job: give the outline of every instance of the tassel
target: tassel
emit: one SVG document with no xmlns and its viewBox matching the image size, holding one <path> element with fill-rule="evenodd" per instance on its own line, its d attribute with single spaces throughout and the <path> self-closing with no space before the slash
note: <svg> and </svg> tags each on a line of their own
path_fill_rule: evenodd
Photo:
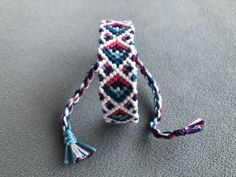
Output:
<svg viewBox="0 0 236 177">
<path fill-rule="evenodd" d="M 83 143 L 79 142 L 76 138 L 72 131 L 69 129 L 68 129 L 64 131 L 64 137 L 65 149 L 64 164 L 68 164 L 69 162 L 69 153 L 71 156 L 73 164 L 74 163 L 78 162 L 88 157 L 92 156 L 93 153 L 97 151 L 96 150 L 93 146 Z"/>
<path fill-rule="evenodd" d="M 195 121 L 184 128 L 185 132 L 185 134 L 191 134 L 199 132 L 203 130 L 204 128 L 204 120 L 203 120 L 199 118 L 196 120 Z"/>
<path fill-rule="evenodd" d="M 173 138 L 180 136 L 184 136 L 190 134 L 196 133 L 202 131 L 204 127 L 204 122 L 203 120 L 199 118 L 192 123 L 187 126 L 184 128 L 171 131 L 161 131 L 158 129 L 158 125 L 159 123 L 157 118 L 156 117 L 150 122 L 150 126 L 153 133 L 156 138 L 172 139 Z"/>
</svg>

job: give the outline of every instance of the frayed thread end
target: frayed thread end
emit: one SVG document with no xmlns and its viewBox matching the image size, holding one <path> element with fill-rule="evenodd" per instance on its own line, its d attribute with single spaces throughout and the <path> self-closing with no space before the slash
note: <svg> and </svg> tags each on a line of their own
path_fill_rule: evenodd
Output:
<svg viewBox="0 0 236 177">
<path fill-rule="evenodd" d="M 94 152 L 96 152 L 96 150 L 93 146 L 83 143 L 79 142 L 71 130 L 70 131 L 69 129 L 64 132 L 65 153 L 64 160 L 64 164 L 68 164 L 69 162 L 69 154 L 71 157 L 71 159 L 73 163 L 76 163 L 80 161 L 93 155 Z"/>
<path fill-rule="evenodd" d="M 199 118 L 197 119 L 193 122 L 184 128 L 175 130 L 165 131 L 161 131 L 158 129 L 158 125 L 159 123 L 157 118 L 155 117 L 150 123 L 151 130 L 155 137 L 158 138 L 171 139 L 175 138 L 179 136 L 184 136 L 190 134 L 196 133 L 202 131 L 204 128 L 204 120 L 203 120 Z"/>
</svg>

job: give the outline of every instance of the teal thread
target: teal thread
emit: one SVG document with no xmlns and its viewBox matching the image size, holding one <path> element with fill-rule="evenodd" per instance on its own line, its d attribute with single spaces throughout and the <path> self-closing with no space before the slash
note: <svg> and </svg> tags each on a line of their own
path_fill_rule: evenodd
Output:
<svg viewBox="0 0 236 177">
<path fill-rule="evenodd" d="M 92 153 L 96 152 L 96 148 L 88 144 L 83 143 L 79 142 L 78 141 L 78 145 L 84 148 L 89 149 Z"/>
<path fill-rule="evenodd" d="M 69 152 L 71 149 L 70 150 L 70 146 L 71 144 L 75 144 L 77 143 L 77 139 L 74 134 L 71 130 L 71 126 L 69 122 L 68 127 L 65 131 L 64 134 L 65 152 L 64 157 L 64 164 L 68 164 L 69 160 Z M 73 154 L 71 150 L 71 153 L 72 160 L 75 164 L 76 161 L 76 158 L 74 154 Z"/>
</svg>

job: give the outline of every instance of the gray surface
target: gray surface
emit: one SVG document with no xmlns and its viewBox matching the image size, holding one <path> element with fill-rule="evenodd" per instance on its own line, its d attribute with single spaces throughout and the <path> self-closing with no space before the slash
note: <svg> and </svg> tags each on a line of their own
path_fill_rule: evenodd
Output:
<svg viewBox="0 0 236 177">
<path fill-rule="evenodd" d="M 66 1 L 54 0 L 34 1 L 30 0 L 20 1 L 13 1 L 0 0 L 0 132 L 1 136 L 0 165 L 0 176 L 101 176 L 106 177 L 115 176 L 160 176 L 164 177 L 187 176 L 236 176 L 235 164 L 236 158 L 235 148 L 236 142 L 235 130 L 236 104 L 236 5 L 235 1 L 193 1 L 153 0 L 148 3 L 144 1 L 91 1 L 74 0 Z M 112 19 L 129 19 L 134 22 L 136 29 L 136 44 L 141 58 L 158 82 L 162 92 L 165 110 L 161 127 L 165 129 L 185 126 L 199 116 L 204 116 L 206 121 L 206 128 L 204 132 L 192 136 L 188 136 L 169 141 L 163 140 L 155 140 L 147 130 L 148 120 L 151 116 L 152 104 L 152 94 L 143 77 L 139 74 L 139 95 L 140 120 L 139 124 L 130 124 L 121 126 L 109 125 L 104 123 L 97 93 L 98 78 L 91 86 L 86 95 L 81 101 L 74 114 L 72 123 L 77 136 L 83 141 L 94 145 L 98 150 L 92 158 L 84 161 L 79 165 L 63 166 L 63 153 L 64 149 L 58 120 L 65 104 L 74 91 L 79 85 L 89 67 L 95 62 L 97 50 L 98 26 L 101 19 Z"/>
</svg>

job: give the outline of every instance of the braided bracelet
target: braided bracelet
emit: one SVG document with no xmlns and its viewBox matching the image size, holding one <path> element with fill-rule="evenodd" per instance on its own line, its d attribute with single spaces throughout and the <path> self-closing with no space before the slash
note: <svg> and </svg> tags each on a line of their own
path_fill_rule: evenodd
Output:
<svg viewBox="0 0 236 177">
<path fill-rule="evenodd" d="M 155 81 L 150 73 L 139 58 L 137 54 L 137 51 L 134 45 L 134 37 L 135 31 L 134 26 L 131 21 L 102 20 L 99 30 L 100 35 L 98 53 L 98 60 L 89 70 L 80 87 L 74 94 L 65 107 L 65 111 L 61 118 L 65 145 L 65 155 L 64 162 L 66 165 L 69 161 L 68 159 L 70 155 L 74 163 L 91 156 L 96 150 L 95 148 L 90 145 L 79 142 L 71 130 L 70 117 L 74 107 L 85 93 L 94 77 L 95 73 L 97 73 L 100 81 L 99 90 L 99 94 L 102 105 L 103 116 L 106 122 L 113 123 L 122 123 L 133 122 L 137 123 L 139 121 L 137 89 L 137 67 L 147 80 L 154 96 L 154 115 L 152 120 L 150 123 L 150 128 L 155 137 L 158 138 L 171 139 L 176 137 L 194 133 L 201 131 L 204 127 L 204 121 L 200 118 L 184 128 L 176 130 L 166 131 L 160 131 L 157 126 L 160 122 L 162 114 L 162 98 L 160 94 L 160 91 Z"/>
</svg>

